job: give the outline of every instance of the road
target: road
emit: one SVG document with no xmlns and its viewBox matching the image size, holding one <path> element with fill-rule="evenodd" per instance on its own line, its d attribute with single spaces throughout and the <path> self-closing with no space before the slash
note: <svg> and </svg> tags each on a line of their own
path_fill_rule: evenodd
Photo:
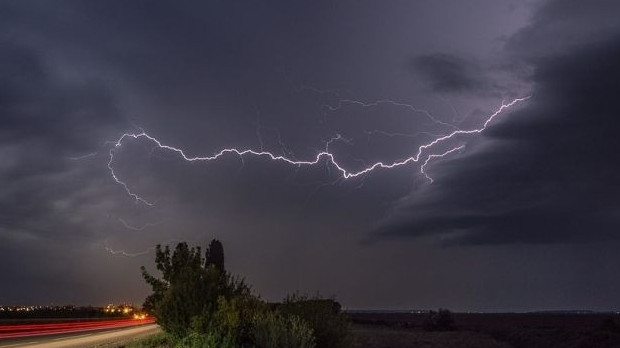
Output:
<svg viewBox="0 0 620 348">
<path fill-rule="evenodd" d="M 0 339 L 24 337 L 30 337 L 40 335 L 44 335 L 64 333 L 72 333 L 97 330 L 106 329 L 112 329 L 154 323 L 155 319 L 151 317 L 144 317 L 137 319 L 122 318 L 120 319 L 94 320 L 76 320 L 56 322 L 42 322 L 36 323 L 14 324 L 0 325 Z"/>
<path fill-rule="evenodd" d="M 110 329 L 93 332 L 84 332 L 57 334 L 51 335 L 5 339 L 0 339 L 0 347 L 5 348 L 39 348 L 43 347 L 48 348 L 82 348 L 99 346 L 104 345 L 110 345 L 148 336 L 161 331 L 160 327 L 154 323 L 144 325 L 118 329 Z"/>
</svg>

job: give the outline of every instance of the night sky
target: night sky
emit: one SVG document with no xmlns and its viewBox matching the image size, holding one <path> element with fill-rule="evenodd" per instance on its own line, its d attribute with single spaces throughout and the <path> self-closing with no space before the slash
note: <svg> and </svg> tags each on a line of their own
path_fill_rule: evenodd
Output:
<svg viewBox="0 0 620 348">
<path fill-rule="evenodd" d="M 456 311 L 521 311 L 567 309 L 620 310 L 620 164 L 617 153 L 620 149 L 620 2 L 610 0 L 340 1 L 0 1 L 0 304 L 100 304 L 123 301 L 141 304 L 149 289 L 140 276 L 139 266 L 154 268 L 154 245 L 184 242 L 204 247 L 215 237 L 224 243 L 228 270 L 244 277 L 265 300 L 277 301 L 294 291 L 336 297 L 347 309 L 431 309 L 444 306 Z M 225 149 L 261 151 L 287 160 L 273 160 L 267 155 L 225 153 L 213 160 L 186 161 L 180 152 L 159 145 L 181 149 L 186 157 L 210 157 Z M 349 178 L 378 162 L 387 165 L 414 159 L 389 169 L 379 167 Z"/>
</svg>

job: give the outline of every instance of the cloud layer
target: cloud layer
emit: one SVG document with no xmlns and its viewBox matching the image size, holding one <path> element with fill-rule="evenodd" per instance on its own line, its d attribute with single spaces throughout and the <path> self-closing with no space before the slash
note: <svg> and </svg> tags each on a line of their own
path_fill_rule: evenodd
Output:
<svg viewBox="0 0 620 348">
<path fill-rule="evenodd" d="M 88 2 L 78 1 L 25 1 L 0 3 L 0 218 L 0 272 L 6 277 L 0 290 L 0 303 L 72 303 L 141 302 L 148 290 L 140 278 L 139 265 L 152 265 L 152 245 L 184 240 L 205 246 L 212 237 L 224 242 L 231 271 L 246 276 L 264 298 L 275 301 L 296 290 L 334 294 L 348 307 L 398 308 L 447 306 L 457 310 L 515 310 L 554 307 L 608 308 L 618 305 L 615 271 L 598 265 L 617 263 L 618 187 L 615 183 L 618 107 L 612 102 L 619 90 L 617 5 L 610 1 L 541 1 L 532 6 L 521 1 L 453 0 L 441 2 L 312 1 L 302 5 L 282 0 L 268 3 L 123 1 Z M 311 159 L 332 139 L 330 148 L 345 167 L 355 172 L 376 161 L 394 162 L 413 155 L 419 146 L 456 129 L 477 129 L 502 102 L 531 93 L 530 101 L 495 120 L 480 136 L 461 136 L 435 149 L 437 153 L 465 144 L 464 150 L 430 161 L 425 169 L 434 180 L 432 184 L 420 173 L 419 163 L 343 181 L 327 163 L 307 168 L 277 164 L 263 158 L 227 156 L 216 162 L 191 164 L 147 141 L 129 141 L 114 151 L 113 169 L 134 191 L 155 204 L 152 208 L 135 201 L 112 178 L 107 168 L 112 142 L 124 132 L 144 130 L 191 155 L 209 155 L 227 147 L 263 149 L 297 159 Z"/>
</svg>

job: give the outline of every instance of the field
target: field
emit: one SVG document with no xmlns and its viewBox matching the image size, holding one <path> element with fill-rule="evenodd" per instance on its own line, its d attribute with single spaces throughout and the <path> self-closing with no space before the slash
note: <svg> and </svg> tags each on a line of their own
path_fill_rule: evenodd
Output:
<svg viewBox="0 0 620 348">
<path fill-rule="evenodd" d="M 604 348 L 620 347 L 620 314 L 575 314 L 571 313 L 561 314 L 542 313 L 526 314 L 477 314 L 459 313 L 453 314 L 456 330 L 452 331 L 424 331 L 424 322 L 429 314 L 407 313 L 349 313 L 352 322 L 356 348 L 410 348 L 417 347 L 430 348 L 441 347 L 470 348 L 539 348 Z"/>
</svg>

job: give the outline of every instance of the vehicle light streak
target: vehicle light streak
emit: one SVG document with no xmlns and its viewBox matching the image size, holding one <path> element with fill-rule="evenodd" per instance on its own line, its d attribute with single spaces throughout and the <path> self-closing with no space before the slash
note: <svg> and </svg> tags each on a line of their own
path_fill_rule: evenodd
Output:
<svg viewBox="0 0 620 348">
<path fill-rule="evenodd" d="M 68 333 L 88 331 L 105 329 L 126 327 L 154 323 L 156 318 L 148 317 L 142 319 L 126 319 L 104 320 L 81 322 L 50 323 L 32 324 L 22 324 L 0 325 L 0 339 L 5 338 L 10 338 L 45 335 L 61 333 Z"/>
</svg>

